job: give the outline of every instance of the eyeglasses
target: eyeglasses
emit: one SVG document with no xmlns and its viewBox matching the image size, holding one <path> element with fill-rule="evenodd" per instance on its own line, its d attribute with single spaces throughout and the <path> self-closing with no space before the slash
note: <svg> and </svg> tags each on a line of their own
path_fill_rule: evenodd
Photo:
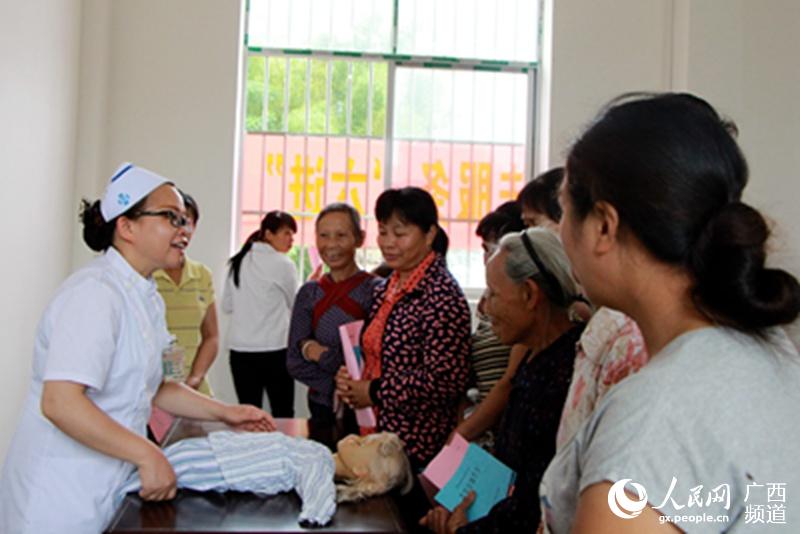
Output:
<svg viewBox="0 0 800 534">
<path fill-rule="evenodd" d="M 138 216 L 158 216 L 167 218 L 172 226 L 176 228 L 182 228 L 191 226 L 193 224 L 191 219 L 184 215 L 176 212 L 172 210 L 164 209 L 165 210 L 147 211 L 145 210 L 136 212 Z"/>
</svg>

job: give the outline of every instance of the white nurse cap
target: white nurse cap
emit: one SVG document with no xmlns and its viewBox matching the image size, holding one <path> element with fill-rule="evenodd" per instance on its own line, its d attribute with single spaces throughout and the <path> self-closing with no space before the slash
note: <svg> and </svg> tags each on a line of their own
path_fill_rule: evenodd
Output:
<svg viewBox="0 0 800 534">
<path fill-rule="evenodd" d="M 107 222 L 124 213 L 131 207 L 148 195 L 152 191 L 161 185 L 170 181 L 148 170 L 129 163 L 124 163 L 117 170 L 111 178 L 101 201 L 100 209 L 104 219 Z"/>
</svg>

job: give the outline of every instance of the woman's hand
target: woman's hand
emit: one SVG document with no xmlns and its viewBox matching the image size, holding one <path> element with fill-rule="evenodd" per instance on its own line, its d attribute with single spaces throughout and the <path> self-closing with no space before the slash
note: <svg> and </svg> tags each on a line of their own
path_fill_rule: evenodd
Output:
<svg viewBox="0 0 800 534">
<path fill-rule="evenodd" d="M 429 511 L 420 521 L 420 525 L 425 527 L 439 534 L 454 534 L 462 526 L 468 524 L 466 513 L 467 509 L 471 506 L 475 499 L 475 491 L 471 491 L 458 506 L 451 513 L 446 508 L 439 506 Z"/>
<path fill-rule="evenodd" d="M 328 349 L 328 347 L 321 344 L 315 340 L 309 340 L 304 342 L 301 352 L 303 356 L 306 360 L 311 361 L 318 363 L 323 355 Z"/>
<path fill-rule="evenodd" d="M 345 404 L 354 409 L 362 408 L 372 406 L 372 401 L 369 394 L 371 380 L 353 380 L 347 371 L 346 367 L 342 366 L 336 376 L 336 394 Z"/>
<path fill-rule="evenodd" d="M 323 268 L 325 264 L 321 263 L 316 266 L 308 276 L 307 281 L 318 281 L 322 278 L 323 274 Z"/>
<path fill-rule="evenodd" d="M 344 399 L 343 395 L 349 391 L 349 384 L 352 380 L 350 375 L 345 366 L 341 366 L 335 376 L 336 395 L 340 397 L 343 401 Z"/>
<path fill-rule="evenodd" d="M 176 477 L 172 467 L 162 452 L 155 446 L 148 448 L 148 453 L 142 461 L 137 464 L 140 479 L 141 487 L 139 494 L 143 500 L 154 501 L 168 500 L 174 498 L 176 493 Z"/>
<path fill-rule="evenodd" d="M 189 375 L 184 382 L 185 384 L 195 390 L 199 388 L 203 381 L 204 376 Z"/>
<path fill-rule="evenodd" d="M 243 405 L 229 405 L 224 409 L 221 420 L 230 426 L 249 431 L 273 431 L 277 428 L 274 420 L 269 414 L 257 407 L 250 405 Z"/>
</svg>

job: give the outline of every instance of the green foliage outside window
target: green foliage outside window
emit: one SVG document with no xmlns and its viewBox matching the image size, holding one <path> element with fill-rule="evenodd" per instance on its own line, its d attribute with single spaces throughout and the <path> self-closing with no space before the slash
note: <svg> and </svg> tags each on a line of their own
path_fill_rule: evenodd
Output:
<svg viewBox="0 0 800 534">
<path fill-rule="evenodd" d="M 369 124 L 370 62 L 352 61 L 350 70 L 346 61 L 330 61 L 331 88 L 330 101 L 327 100 L 328 61 L 304 58 L 289 58 L 288 120 L 284 121 L 286 65 L 286 57 L 276 57 L 250 56 L 247 62 L 247 105 L 246 128 L 248 132 L 265 132 L 331 135 L 347 135 L 348 98 L 348 77 L 352 79 L 350 110 L 350 136 L 383 138 L 386 128 L 387 63 L 372 63 L 372 127 L 370 132 Z M 306 116 L 307 65 L 310 60 L 310 106 L 307 129 Z M 264 96 L 267 61 L 269 66 L 268 113 L 264 118 Z M 326 131 L 326 111 L 330 106 L 328 131 Z"/>
<path fill-rule="evenodd" d="M 296 245 L 291 248 L 287 254 L 288 258 L 294 263 L 298 270 L 298 278 L 301 284 L 306 280 L 311 273 L 313 268 L 312 267 L 309 254 L 306 246 L 301 247 Z M 303 255 L 303 264 L 302 273 L 300 270 L 300 258 L 301 250 Z"/>
</svg>

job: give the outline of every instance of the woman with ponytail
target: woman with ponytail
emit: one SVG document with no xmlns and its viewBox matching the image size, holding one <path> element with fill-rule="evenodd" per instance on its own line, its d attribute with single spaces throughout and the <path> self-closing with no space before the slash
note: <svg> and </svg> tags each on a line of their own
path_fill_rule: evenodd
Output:
<svg viewBox="0 0 800 534">
<path fill-rule="evenodd" d="M 291 248 L 297 225 L 293 217 L 285 212 L 276 210 L 267 213 L 262 220 L 259 229 L 250 235 L 240 251 L 229 260 L 230 266 L 223 297 L 222 310 L 232 315 L 228 333 L 232 377 L 239 402 L 261 407 L 265 389 L 273 416 L 287 418 L 294 417 L 294 382 L 287 370 L 287 342 L 292 308 L 298 286 L 296 267 L 286 255 Z"/>
<path fill-rule="evenodd" d="M 392 275 L 377 285 L 369 315 L 362 334 L 362 345 L 365 355 L 365 379 L 353 381 L 343 367 L 337 377 L 337 392 L 353 408 L 374 407 L 377 412 L 377 430 L 397 433 L 405 443 L 413 467 L 423 468 L 442 447 L 455 426 L 458 403 L 467 381 L 470 332 L 470 312 L 464 295 L 446 266 L 447 236 L 438 224 L 437 208 L 430 194 L 417 187 L 385 190 L 377 199 L 375 210 L 379 233 L 377 240 L 386 264 L 393 270 Z"/>
<path fill-rule="evenodd" d="M 36 334 L 32 382 L 0 479 L 0 532 L 20 534 L 59 532 L 94 534 L 101 532 L 111 519 L 118 494 L 126 479 L 138 472 L 141 497 L 146 500 L 172 499 L 176 491 L 176 475 L 161 450 L 145 437 L 152 404 L 175 415 L 212 420 L 264 430 L 275 429 L 270 416 L 255 407 L 228 405 L 200 394 L 182 383 L 162 381 L 162 354 L 172 341 L 166 328 L 164 305 L 151 274 L 158 269 L 178 268 L 188 242 L 184 201 L 174 186 L 165 179 L 145 169 L 126 163 L 113 175 L 102 199 L 93 203 L 83 202 L 82 220 L 84 240 L 91 249 L 103 254 L 65 280 L 44 312 Z"/>
<path fill-rule="evenodd" d="M 652 359 L 648 366 L 608 391 L 588 420 L 552 460 L 539 489 L 545 527 L 549 532 L 654 532 L 744 530 L 752 520 L 751 507 L 769 508 L 766 487 L 800 488 L 800 460 L 788 444 L 800 443 L 800 427 L 790 422 L 800 410 L 800 357 L 780 326 L 794 321 L 800 311 L 800 286 L 792 274 L 765 264 L 769 227 L 760 213 L 740 200 L 749 174 L 731 128 L 706 101 L 688 94 L 626 95 L 612 102 L 570 149 L 560 198 L 564 213 L 561 224 L 562 238 L 574 270 L 592 302 L 623 311 L 639 324 Z M 800 505 L 796 491 L 787 490 L 782 501 L 789 510 Z M 715 522 L 696 522 L 698 513 Z"/>
</svg>

